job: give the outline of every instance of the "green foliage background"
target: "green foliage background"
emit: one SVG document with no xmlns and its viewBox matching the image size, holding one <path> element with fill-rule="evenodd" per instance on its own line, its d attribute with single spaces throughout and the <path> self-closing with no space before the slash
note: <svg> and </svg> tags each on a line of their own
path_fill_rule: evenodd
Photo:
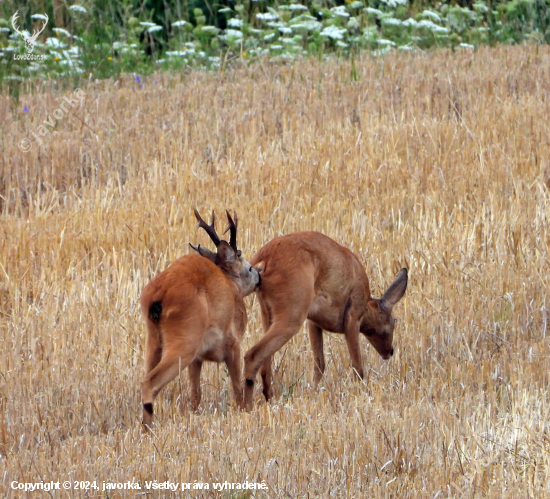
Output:
<svg viewBox="0 0 550 499">
<path fill-rule="evenodd" d="M 222 69 L 236 59 L 250 61 L 262 56 L 291 58 L 307 55 L 325 57 L 331 53 L 350 57 L 359 50 L 372 50 L 377 56 L 394 49 L 413 50 L 441 47 L 471 49 L 482 44 L 534 42 L 550 43 L 550 0 L 466 0 L 435 2 L 431 0 L 310 0 L 303 2 L 254 0 L 178 0 L 171 2 L 159 0 L 45 0 L 7 1 L 0 3 L 0 83 L 47 77 L 97 78 L 114 77 L 123 72 L 133 72 L 138 77 L 158 69 L 180 69 L 190 66 Z M 25 54 L 24 39 L 13 31 L 11 20 L 15 11 L 19 12 L 19 30 L 34 31 L 42 25 L 36 14 L 45 14 L 50 18 L 45 30 L 40 36 L 34 53 L 47 55 L 46 61 L 15 61 L 13 54 Z"/>
</svg>

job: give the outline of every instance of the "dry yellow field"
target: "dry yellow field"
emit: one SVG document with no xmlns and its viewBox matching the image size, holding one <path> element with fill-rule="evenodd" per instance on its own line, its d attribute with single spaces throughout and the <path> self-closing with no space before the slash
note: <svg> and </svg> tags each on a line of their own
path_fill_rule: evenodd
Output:
<svg viewBox="0 0 550 499">
<path fill-rule="evenodd" d="M 83 84 L 85 99 L 68 109 L 49 132 L 25 154 L 17 146 L 73 93 L 49 83 L 29 88 L 16 103 L 5 95 L 0 98 L 2 160 L 0 164 L 0 496 L 11 498 L 27 497 L 422 498 L 550 498 L 550 345 L 547 337 L 550 242 L 550 48 L 525 46 L 391 55 L 381 59 L 365 55 L 352 62 L 308 60 L 290 65 L 260 63 L 219 74 L 198 72 Z M 303 330 L 275 356 L 274 403 L 266 405 L 258 388 L 252 413 L 236 410 L 225 367 L 212 364 L 203 369 L 203 399 L 198 413 L 189 412 L 185 371 L 160 394 L 155 407 L 156 425 L 151 435 L 142 433 L 140 396 L 145 330 L 136 300 L 150 278 L 189 250 L 188 241 L 211 246 L 205 233 L 195 230 L 192 206 L 203 212 L 236 209 L 240 222 L 239 244 L 247 258 L 274 236 L 309 229 L 321 231 L 356 252 L 368 271 L 374 296 L 378 297 L 403 265 L 409 268 L 408 292 L 396 308 L 395 356 L 384 362 L 362 337 L 365 381 L 354 381 L 344 337 L 326 333 L 327 374 L 317 391 L 312 388 L 313 366 L 307 333 Z M 11 485 L 40 482 L 95 481 L 98 489 L 23 492 Z M 262 336 L 257 302 L 248 297 L 249 321 L 243 352 Z M 146 490 L 146 481 L 208 484 L 209 490 Z M 213 490 L 214 483 L 265 482 L 264 491 Z M 119 484 L 134 480 L 142 490 L 103 490 L 103 482 Z"/>
</svg>

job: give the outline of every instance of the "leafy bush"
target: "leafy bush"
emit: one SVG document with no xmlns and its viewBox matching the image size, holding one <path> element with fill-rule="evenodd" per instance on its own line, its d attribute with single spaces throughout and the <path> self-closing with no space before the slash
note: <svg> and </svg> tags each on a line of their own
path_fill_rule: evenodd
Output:
<svg viewBox="0 0 550 499">
<path fill-rule="evenodd" d="M 45 55 L 45 61 L 20 61 L 13 57 L 25 54 L 24 39 L 12 28 L 11 17 L 18 10 L 21 29 L 35 30 L 43 3 L 33 0 L 18 2 L 6 0 L 0 8 L 0 80 L 16 80 L 35 76 L 112 78 L 122 72 L 149 73 L 159 67 L 165 69 L 195 66 L 215 69 L 237 59 L 248 61 L 260 56 L 293 57 L 309 54 L 322 55 L 332 51 L 344 55 L 359 49 L 375 50 L 378 55 L 393 49 L 411 50 L 445 46 L 471 48 L 486 43 L 518 43 L 527 40 L 543 43 L 550 43 L 550 0 L 464 1 L 460 5 L 412 0 L 335 0 L 308 0 L 305 4 L 283 0 L 263 1 L 224 0 L 216 5 L 203 0 L 169 3 L 159 0 L 147 0 L 143 3 L 133 0 L 69 0 L 76 3 L 67 6 L 59 0 L 46 0 L 47 29 L 36 44 L 35 54 Z"/>
</svg>

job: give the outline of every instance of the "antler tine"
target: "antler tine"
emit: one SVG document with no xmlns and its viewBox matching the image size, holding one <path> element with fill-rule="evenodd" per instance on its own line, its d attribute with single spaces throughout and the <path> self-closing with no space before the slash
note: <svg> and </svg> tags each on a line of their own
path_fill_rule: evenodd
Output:
<svg viewBox="0 0 550 499">
<path fill-rule="evenodd" d="M 22 34 L 17 27 L 16 28 L 15 22 L 18 18 L 19 17 L 18 12 L 17 10 L 16 12 L 12 17 L 12 26 L 17 33 L 21 35 L 23 35 Z"/>
<path fill-rule="evenodd" d="M 214 227 L 215 221 L 215 215 L 213 210 L 212 215 L 212 221 L 209 226 L 201 217 L 196 209 L 194 209 L 194 213 L 198 221 L 197 228 L 201 227 L 205 230 L 212 240 L 216 247 L 218 247 L 221 241 L 216 232 Z"/>
<path fill-rule="evenodd" d="M 224 235 L 229 229 L 230 233 L 230 245 L 232 249 L 236 252 L 238 252 L 237 243 L 236 244 L 237 229 L 238 219 L 236 211 L 233 216 L 234 220 L 231 217 L 230 213 L 226 209 L 226 212 L 229 224 L 228 225 L 224 232 Z"/>
</svg>

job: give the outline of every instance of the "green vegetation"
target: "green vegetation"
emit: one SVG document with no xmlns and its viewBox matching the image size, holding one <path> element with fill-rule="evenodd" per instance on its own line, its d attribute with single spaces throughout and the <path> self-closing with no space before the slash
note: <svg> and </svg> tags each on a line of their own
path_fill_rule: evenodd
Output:
<svg viewBox="0 0 550 499">
<path fill-rule="evenodd" d="M 211 3 L 207 0 L 178 1 L 168 4 L 159 0 L 150 0 L 140 3 L 135 0 L 69 0 L 66 4 L 58 0 L 17 2 L 8 0 L 0 6 L 0 81 L 26 79 L 33 76 L 92 78 L 115 77 L 121 73 L 147 74 L 157 69 L 178 69 L 186 67 L 223 68 L 237 59 L 247 61 L 266 56 L 292 59 L 308 54 L 323 57 L 330 53 L 346 56 L 362 49 L 372 50 L 377 55 L 393 50 L 414 50 L 434 47 L 473 48 L 483 44 L 533 42 L 550 43 L 550 0 L 538 0 L 434 2 L 423 0 L 347 0 L 343 3 L 331 0 L 313 0 L 297 3 L 257 0 L 224 0 L 220 3 Z M 13 30 L 12 17 L 17 10 L 20 14 L 17 22 L 20 30 L 34 31 L 41 27 L 47 14 L 49 20 L 35 47 L 34 54 L 46 56 L 44 61 L 16 61 L 13 56 L 26 54 L 24 38 Z"/>
</svg>

